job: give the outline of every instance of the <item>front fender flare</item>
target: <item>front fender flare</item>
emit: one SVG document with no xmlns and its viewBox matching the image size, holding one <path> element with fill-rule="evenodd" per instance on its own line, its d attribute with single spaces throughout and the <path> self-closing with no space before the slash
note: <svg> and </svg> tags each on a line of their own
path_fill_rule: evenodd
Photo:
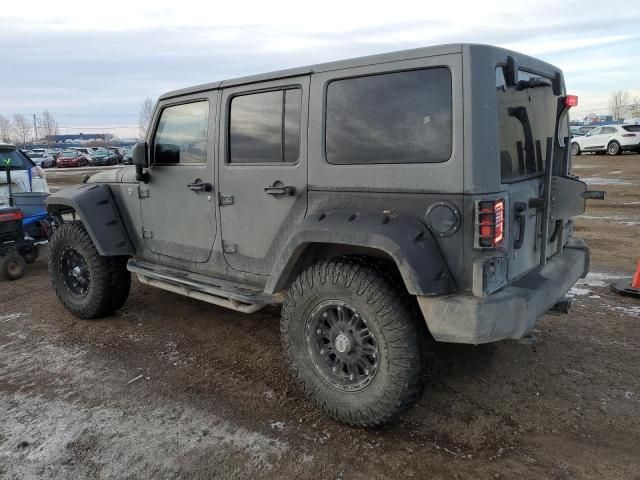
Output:
<svg viewBox="0 0 640 480">
<path fill-rule="evenodd" d="M 127 233 L 116 203 L 110 188 L 105 184 L 95 184 L 87 183 L 70 187 L 50 195 L 45 202 L 48 212 L 54 215 L 75 211 L 79 216 L 98 251 L 103 256 L 113 256 L 134 255 L 134 248 Z"/>
<path fill-rule="evenodd" d="M 455 291 L 455 285 L 437 244 L 427 227 L 414 218 L 402 216 L 392 216 L 381 213 L 356 213 L 341 211 L 331 211 L 311 214 L 307 216 L 290 238 L 277 259 L 265 289 L 269 293 L 273 293 L 283 287 L 283 279 L 287 278 L 307 247 L 314 244 L 334 244 L 365 247 L 380 250 L 392 258 L 397 266 L 409 293 L 413 295 L 428 296 L 447 294 Z"/>
</svg>

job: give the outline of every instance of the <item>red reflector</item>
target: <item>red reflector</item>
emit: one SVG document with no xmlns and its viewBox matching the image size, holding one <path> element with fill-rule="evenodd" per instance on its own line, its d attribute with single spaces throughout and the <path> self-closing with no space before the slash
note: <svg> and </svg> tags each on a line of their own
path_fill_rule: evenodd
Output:
<svg viewBox="0 0 640 480">
<path fill-rule="evenodd" d="M 578 104 L 578 96 L 576 95 L 566 95 L 564 98 L 564 103 L 566 107 L 576 107 Z"/>
<path fill-rule="evenodd" d="M 22 212 L 18 210 L 19 211 L 1 212 L 0 213 L 0 222 L 3 222 L 16 221 L 22 220 L 23 216 L 22 217 Z"/>
</svg>

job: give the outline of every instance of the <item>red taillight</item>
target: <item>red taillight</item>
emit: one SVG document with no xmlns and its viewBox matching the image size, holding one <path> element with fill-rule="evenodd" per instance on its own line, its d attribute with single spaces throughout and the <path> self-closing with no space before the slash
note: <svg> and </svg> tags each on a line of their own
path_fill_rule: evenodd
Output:
<svg viewBox="0 0 640 480">
<path fill-rule="evenodd" d="M 22 220 L 23 216 L 21 210 L 5 212 L 0 212 L 0 222 L 18 221 Z"/>
<path fill-rule="evenodd" d="M 578 104 L 578 96 L 576 95 L 566 95 L 564 98 L 564 105 L 567 107 L 576 107 Z"/>
<path fill-rule="evenodd" d="M 480 201 L 478 204 L 478 213 L 477 217 L 478 221 L 478 243 L 480 247 L 487 248 L 494 248 L 500 245 L 504 239 L 504 227 L 505 223 L 504 210 L 504 199 L 488 201 Z"/>
</svg>

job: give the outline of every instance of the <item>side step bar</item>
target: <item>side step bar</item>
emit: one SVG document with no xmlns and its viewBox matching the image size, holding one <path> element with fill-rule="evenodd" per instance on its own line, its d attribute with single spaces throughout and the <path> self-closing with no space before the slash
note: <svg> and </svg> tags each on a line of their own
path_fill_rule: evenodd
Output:
<svg viewBox="0 0 640 480">
<path fill-rule="evenodd" d="M 129 271 L 136 274 L 142 283 L 213 304 L 245 313 L 253 313 L 270 304 L 282 303 L 283 299 L 281 295 L 268 295 L 256 289 L 238 287 L 237 284 L 223 280 L 213 279 L 201 275 L 161 266 L 138 260 L 130 259 L 127 265 Z"/>
</svg>

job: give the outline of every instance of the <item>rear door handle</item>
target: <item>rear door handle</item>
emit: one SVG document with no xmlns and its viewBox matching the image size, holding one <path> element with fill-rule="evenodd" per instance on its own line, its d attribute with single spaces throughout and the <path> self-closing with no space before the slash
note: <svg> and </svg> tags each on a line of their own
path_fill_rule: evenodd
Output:
<svg viewBox="0 0 640 480">
<path fill-rule="evenodd" d="M 190 190 L 198 192 L 198 191 L 202 191 L 209 192 L 213 189 L 211 183 L 206 182 L 202 182 L 200 179 L 196 179 L 193 183 L 189 183 L 187 186 Z"/>
<path fill-rule="evenodd" d="M 516 202 L 514 205 L 515 216 L 515 220 L 519 221 L 519 233 L 518 237 L 514 242 L 514 249 L 519 249 L 522 247 L 524 239 L 526 224 L 526 218 L 525 213 L 527 209 L 527 206 L 525 202 Z"/>
<path fill-rule="evenodd" d="M 264 188 L 264 192 L 271 195 L 280 195 L 291 196 L 295 195 L 296 190 L 294 186 L 270 186 Z"/>
</svg>

